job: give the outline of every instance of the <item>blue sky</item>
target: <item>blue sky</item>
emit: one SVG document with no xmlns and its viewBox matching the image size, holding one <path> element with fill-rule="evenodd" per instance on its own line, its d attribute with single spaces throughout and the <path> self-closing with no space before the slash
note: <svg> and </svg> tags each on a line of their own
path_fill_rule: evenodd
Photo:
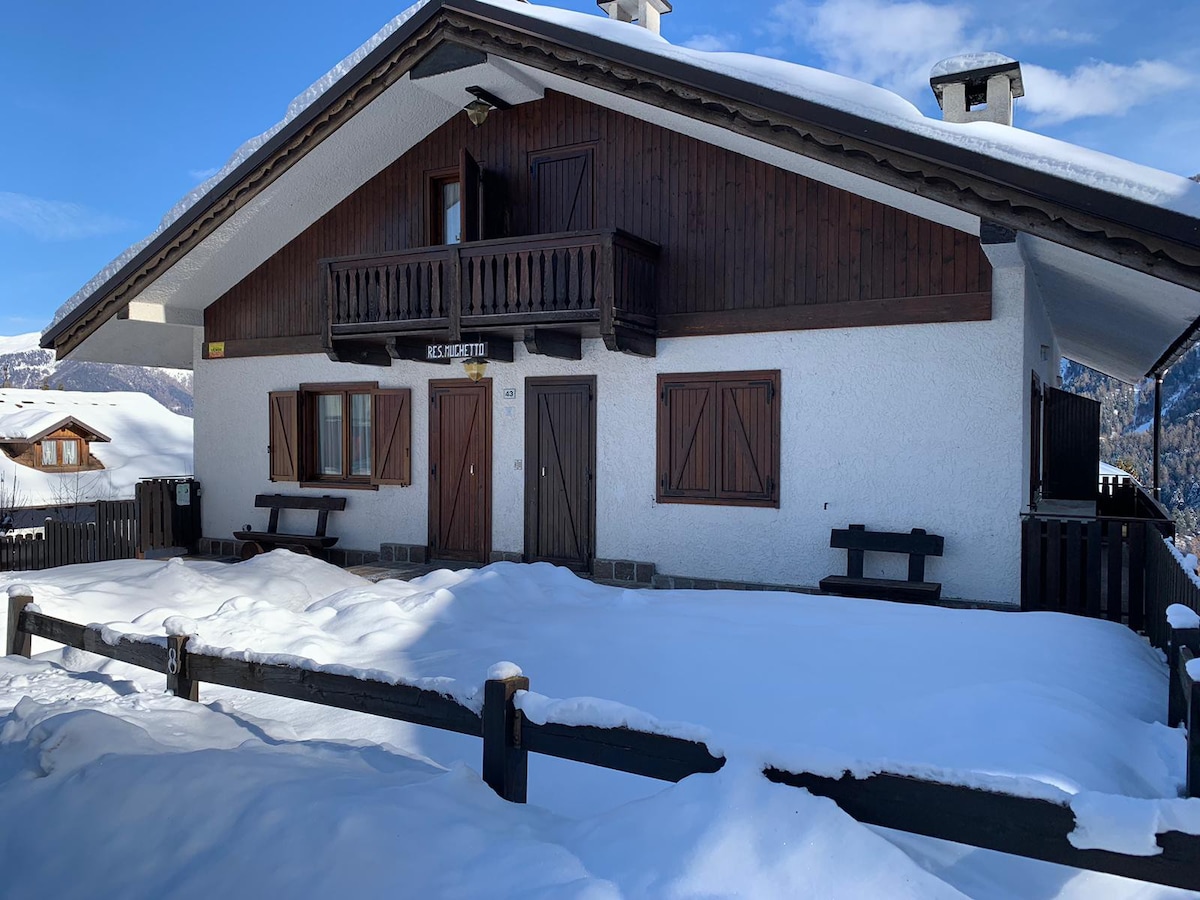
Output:
<svg viewBox="0 0 1200 900">
<path fill-rule="evenodd" d="M 203 2 L 61 0 L 7 5 L 0 34 L 0 196 L 0 335 L 42 329 L 61 303 L 118 253 L 153 230 L 166 209 L 221 165 L 242 142 L 279 121 L 291 99 L 403 9 L 404 1 L 354 0 L 335 5 L 304 0 L 209 0 Z M 1125 0 L 972 0 L 913 2 L 882 0 L 674 0 L 675 11 L 662 19 L 665 38 L 695 47 L 761 53 L 858 77 L 901 93 L 930 115 L 937 114 L 926 76 L 933 61 L 966 50 L 997 49 L 1022 61 L 1028 97 L 1017 106 L 1017 125 L 1189 176 L 1200 171 L 1200 16 L 1191 2 L 1132 4 Z M 546 4 L 598 14 L 591 0 L 558 0 Z"/>
</svg>

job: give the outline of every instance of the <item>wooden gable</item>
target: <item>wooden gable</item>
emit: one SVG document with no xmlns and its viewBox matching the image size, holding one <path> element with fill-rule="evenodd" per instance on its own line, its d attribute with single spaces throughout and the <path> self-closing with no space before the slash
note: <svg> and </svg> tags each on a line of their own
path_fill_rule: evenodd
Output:
<svg viewBox="0 0 1200 900">
<path fill-rule="evenodd" d="M 255 341 L 260 352 L 317 352 L 325 323 L 318 260 L 390 252 L 429 245 L 429 173 L 457 165 L 464 151 L 484 169 L 483 238 L 538 234 L 540 220 L 570 213 L 570 227 L 587 212 L 594 227 L 617 227 L 662 246 L 656 281 L 659 336 L 990 318 L 991 269 L 977 237 L 573 97 L 548 91 L 544 99 L 493 113 L 480 128 L 456 115 L 297 237 L 204 311 L 206 341 Z M 578 189 L 572 203 L 545 194 L 561 181 Z"/>
</svg>

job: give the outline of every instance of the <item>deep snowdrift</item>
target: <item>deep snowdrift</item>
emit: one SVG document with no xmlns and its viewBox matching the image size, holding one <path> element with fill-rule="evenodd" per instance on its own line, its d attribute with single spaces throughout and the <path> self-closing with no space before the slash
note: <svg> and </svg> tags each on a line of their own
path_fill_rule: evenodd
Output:
<svg viewBox="0 0 1200 900">
<path fill-rule="evenodd" d="M 212 648 L 303 657 L 307 663 L 373 669 L 400 680 L 431 679 L 472 703 L 490 666 L 503 659 L 518 662 L 545 700 L 542 709 L 585 721 L 612 715 L 617 701 L 679 728 L 704 729 L 731 760 L 722 772 L 671 786 L 534 756 L 528 808 L 504 804 L 478 782 L 479 740 L 294 702 L 202 686 L 200 706 L 164 696 L 162 676 L 59 648 L 34 661 L 0 661 L 0 804 L 0 841 L 6 859 L 26 860 L 5 872 L 13 896 L 253 895 L 487 897 L 928 897 L 973 896 L 1168 897 L 1174 891 L 859 826 L 827 801 L 762 780 L 756 769 L 766 757 L 815 766 L 935 771 L 944 777 L 1016 779 L 1030 793 L 1110 792 L 1140 797 L 1175 797 L 1182 775 L 1182 739 L 1164 725 L 1165 673 L 1161 658 L 1122 626 L 1062 616 L 960 611 L 767 592 L 640 592 L 593 585 L 550 565 L 512 565 L 374 584 L 319 562 L 280 551 L 240 564 L 127 561 L 0 577 L 0 583 L 29 582 L 43 612 L 132 632 L 189 631 Z"/>
</svg>

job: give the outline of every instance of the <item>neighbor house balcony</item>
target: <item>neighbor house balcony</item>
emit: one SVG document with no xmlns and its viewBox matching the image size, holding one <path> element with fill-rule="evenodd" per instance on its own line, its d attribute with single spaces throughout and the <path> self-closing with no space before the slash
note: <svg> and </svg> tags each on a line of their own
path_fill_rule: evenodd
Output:
<svg viewBox="0 0 1200 900">
<path fill-rule="evenodd" d="M 528 328 L 546 327 L 579 336 L 604 338 L 608 348 L 652 355 L 656 320 L 657 245 L 614 228 L 581 232 L 517 237 L 407 250 L 390 254 L 323 261 L 330 349 L 344 342 L 426 340 L 459 340 L 464 332 L 516 332 Z"/>
</svg>

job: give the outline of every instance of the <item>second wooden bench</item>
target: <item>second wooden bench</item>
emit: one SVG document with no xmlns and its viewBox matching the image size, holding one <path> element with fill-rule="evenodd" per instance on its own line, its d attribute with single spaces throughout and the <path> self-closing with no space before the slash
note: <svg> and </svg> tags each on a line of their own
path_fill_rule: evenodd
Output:
<svg viewBox="0 0 1200 900">
<path fill-rule="evenodd" d="M 891 600 L 935 602 L 940 598 L 942 584 L 925 581 L 925 557 L 930 556 L 943 556 L 944 537 L 927 533 L 924 529 L 914 528 L 908 533 L 867 531 L 864 525 L 850 525 L 848 529 L 832 529 L 830 547 L 847 550 L 847 574 L 829 576 L 821 580 L 820 589 L 826 592 L 849 596 Z M 864 577 L 864 554 L 869 551 L 908 554 L 909 560 L 907 580 Z"/>
</svg>

